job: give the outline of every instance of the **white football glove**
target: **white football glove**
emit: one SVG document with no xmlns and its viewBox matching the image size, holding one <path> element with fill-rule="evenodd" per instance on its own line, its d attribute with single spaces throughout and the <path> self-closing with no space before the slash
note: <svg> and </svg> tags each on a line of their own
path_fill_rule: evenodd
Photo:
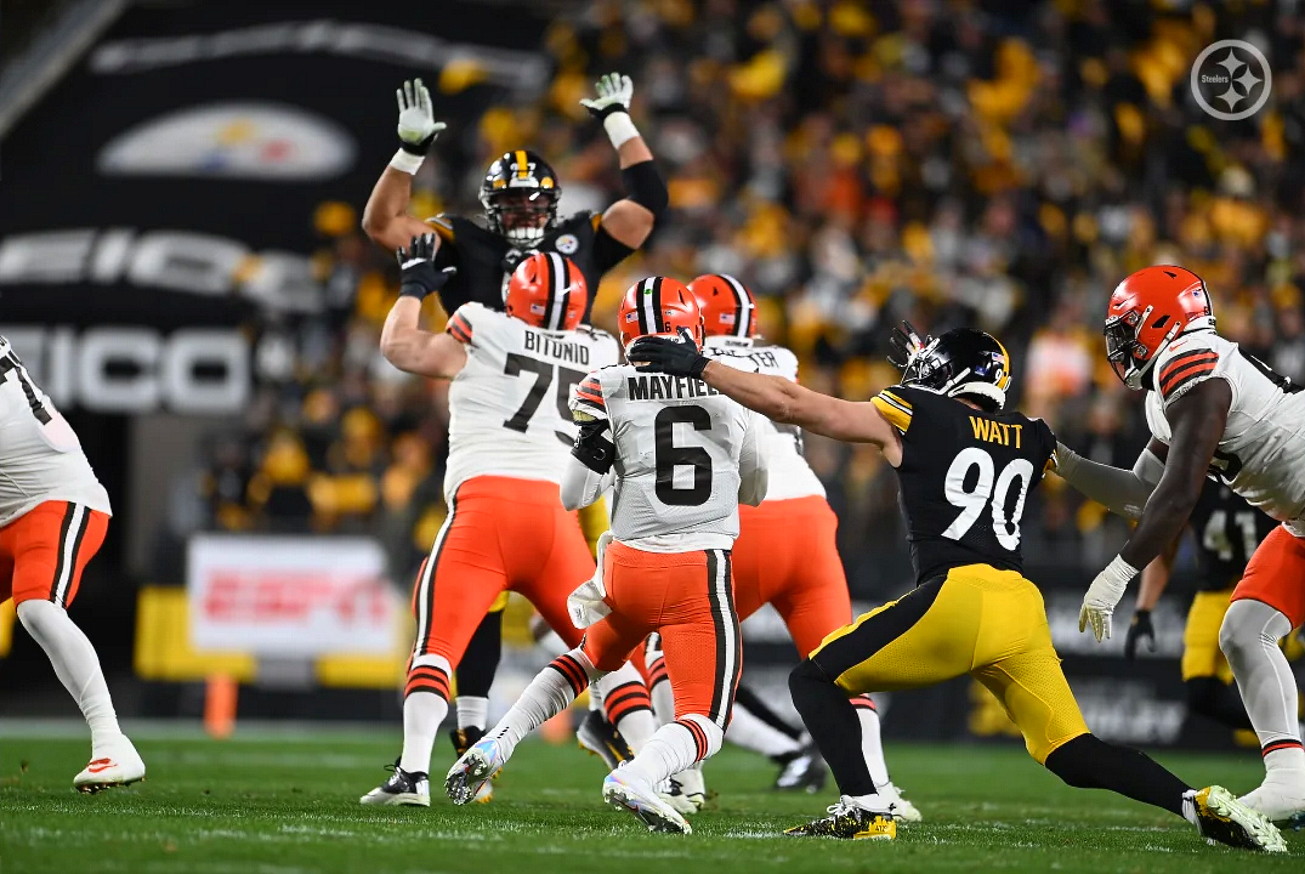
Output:
<svg viewBox="0 0 1305 874">
<path fill-rule="evenodd" d="M 1111 637 L 1113 611 L 1121 599 L 1129 582 L 1137 575 L 1138 571 L 1117 555 L 1114 560 L 1096 577 L 1085 594 L 1079 617 L 1079 631 L 1082 632 L 1090 625 L 1098 643 Z"/>
<path fill-rule="evenodd" d="M 579 102 L 596 118 L 602 121 L 610 114 L 618 112 L 628 113 L 633 94 L 633 85 L 630 77 L 617 73 L 611 73 L 600 78 L 596 84 L 597 99 L 583 99 Z"/>
<path fill-rule="evenodd" d="M 413 155 L 424 156 L 432 143 L 446 125 L 433 119 L 432 101 L 428 90 L 423 84 L 421 79 L 404 81 L 403 88 L 395 90 L 399 109 L 398 133 L 403 150 Z"/>
</svg>

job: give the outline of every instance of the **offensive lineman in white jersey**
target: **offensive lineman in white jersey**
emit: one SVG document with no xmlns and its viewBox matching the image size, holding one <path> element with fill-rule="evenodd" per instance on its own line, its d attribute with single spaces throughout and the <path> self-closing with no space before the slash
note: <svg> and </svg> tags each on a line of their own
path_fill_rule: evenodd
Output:
<svg viewBox="0 0 1305 874">
<path fill-rule="evenodd" d="M 1305 819 L 1305 753 L 1299 733 L 1296 684 L 1277 641 L 1305 622 L 1305 392 L 1215 332 L 1213 309 L 1204 282 L 1192 272 L 1177 266 L 1156 266 L 1137 271 L 1124 280 L 1111 295 L 1104 331 L 1110 364 L 1132 390 L 1147 389 L 1146 411 L 1153 438 L 1130 472 L 1088 461 L 1060 447 L 1058 473 L 1087 496 L 1138 522 L 1127 544 L 1085 593 L 1079 629 L 1090 624 L 1098 640 L 1110 635 L 1111 615 L 1129 581 L 1179 535 L 1197 501 L 1206 476 L 1217 478 L 1248 502 L 1282 523 L 1256 549 L 1236 587 L 1220 632 L 1220 645 L 1229 662 L 1259 740 L 1267 773 L 1263 785 L 1240 800 L 1277 822 Z"/>
<path fill-rule="evenodd" d="M 365 804 L 429 805 L 428 771 L 434 739 L 448 710 L 449 678 L 490 605 L 506 589 L 525 595 L 570 647 L 582 637 L 570 621 L 565 600 L 578 582 L 593 575 L 594 562 L 575 514 L 564 511 L 558 491 L 577 429 L 567 408 L 571 392 L 589 369 L 616 363 L 620 352 L 612 335 L 579 325 L 588 300 L 584 278 L 569 259 L 555 253 L 537 253 L 522 261 L 511 277 L 503 314 L 475 302 L 460 306 L 442 334 L 419 329 L 421 300 L 440 286 L 443 277 L 432 261 L 433 247 L 428 234 L 399 255 L 404 268 L 401 295 L 388 317 L 380 339 L 384 356 L 402 371 L 451 381 L 449 455 L 444 486 L 449 512 L 430 555 L 418 573 L 413 600 L 418 630 L 404 692 L 404 744 L 390 780 L 359 799 Z M 654 719 L 645 711 L 650 734 Z"/>
<path fill-rule="evenodd" d="M 465 803 L 506 762 L 524 736 L 570 704 L 589 682 L 621 666 L 649 633 L 660 633 L 675 699 L 676 719 L 662 726 L 631 761 L 607 775 L 602 796 L 612 806 L 630 810 L 653 831 L 690 833 L 690 825 L 657 792 L 665 780 L 715 753 L 721 745 L 741 667 L 741 654 L 730 569 L 730 551 L 738 534 L 738 503 L 759 504 L 766 494 L 767 470 L 758 446 L 759 417 L 696 380 L 643 374 L 628 364 L 594 370 L 580 385 L 571 406 L 581 427 L 562 488 L 562 501 L 571 509 L 592 502 L 609 483 L 614 486 L 612 529 L 600 544 L 599 571 L 568 599 L 574 621 L 587 629 L 582 644 L 554 660 L 534 680 L 503 719 L 450 769 L 445 788 L 455 803 Z M 703 340 L 701 315 L 692 293 L 679 281 L 651 276 L 628 289 L 618 315 L 623 347 L 646 335 L 674 336 L 684 328 L 700 348 Z"/>
<path fill-rule="evenodd" d="M 836 546 L 837 518 L 827 502 L 824 487 L 803 456 L 801 430 L 759 417 L 759 443 L 768 467 L 767 499 L 758 507 L 739 507 L 740 533 L 732 553 L 737 612 L 742 622 L 766 604 L 773 605 L 788 629 L 802 658 L 819 647 L 826 636 L 852 621 L 853 613 L 846 577 Z M 688 283 L 704 318 L 705 355 L 732 365 L 798 382 L 798 361 L 792 350 L 779 346 L 761 344 L 758 334 L 756 303 L 751 291 L 735 277 L 721 274 L 705 274 Z M 899 822 L 920 822 L 920 813 L 891 782 L 882 750 L 879 715 L 869 694 L 852 697 L 860 722 L 863 754 L 879 794 Z M 725 739 L 747 746 L 757 720 L 738 708 Z M 677 777 L 685 795 L 701 807 L 700 775 L 693 771 Z M 651 691 L 657 711 L 668 709 L 658 705 L 662 684 Z"/>
<path fill-rule="evenodd" d="M 103 543 L 111 513 L 108 495 L 96 477 L 72 428 L 32 379 L 4 336 L 0 336 L 0 603 L 12 596 L 21 623 L 47 654 L 58 677 L 82 710 L 92 734 L 92 760 L 73 780 L 78 791 L 89 792 L 136 782 L 145 777 L 145 765 L 129 739 L 122 733 L 95 649 L 66 612 L 78 590 L 83 570 Z"/>
</svg>

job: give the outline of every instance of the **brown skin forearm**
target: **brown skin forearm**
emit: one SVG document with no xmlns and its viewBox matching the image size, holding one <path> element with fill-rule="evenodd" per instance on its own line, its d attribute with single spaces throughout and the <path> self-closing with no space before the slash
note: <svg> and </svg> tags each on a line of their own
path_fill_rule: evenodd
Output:
<svg viewBox="0 0 1305 874">
<path fill-rule="evenodd" d="M 1179 545 L 1180 539 L 1175 539 L 1163 553 L 1145 567 L 1142 572 L 1139 592 L 1135 606 L 1135 610 L 1152 610 L 1165 590 L 1171 574 L 1174 561 Z"/>
<path fill-rule="evenodd" d="M 432 228 L 424 222 L 408 214 L 413 176 L 388 165 L 378 180 L 365 206 L 361 224 L 368 237 L 382 247 L 392 251 L 408 245 L 413 237 L 429 233 Z M 435 242 L 436 252 L 441 241 L 437 236 Z"/>
<path fill-rule="evenodd" d="M 1209 467 L 1225 428 L 1232 397 L 1230 385 L 1222 379 L 1211 379 L 1196 386 L 1166 410 L 1172 433 L 1163 476 L 1147 503 L 1137 527 L 1119 555 L 1134 568 L 1143 568 L 1160 555 L 1179 537 L 1200 496 Z"/>
</svg>

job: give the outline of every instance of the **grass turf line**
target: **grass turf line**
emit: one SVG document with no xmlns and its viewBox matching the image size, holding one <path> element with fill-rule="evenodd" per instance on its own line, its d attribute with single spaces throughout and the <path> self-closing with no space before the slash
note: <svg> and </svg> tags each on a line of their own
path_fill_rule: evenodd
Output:
<svg viewBox="0 0 1305 874">
<path fill-rule="evenodd" d="M 494 803 L 455 808 L 438 792 L 452 755 L 442 740 L 434 760 L 436 797 L 430 809 L 360 807 L 356 799 L 387 776 L 381 768 L 398 746 L 393 732 L 339 736 L 245 740 L 150 740 L 138 744 L 150 770 L 145 784 L 92 796 L 77 795 L 70 779 L 87 760 L 87 742 L 6 736 L 0 746 L 0 854 L 6 872 L 162 872 L 296 874 L 300 872 L 568 872 L 787 872 L 1092 872 L 1296 872 L 1305 871 L 1305 832 L 1287 833 L 1291 856 L 1266 858 L 1205 845 L 1185 822 L 1101 791 L 1069 790 L 1015 748 L 894 745 L 887 750 L 893 775 L 927 817 L 924 824 L 902 829 L 895 843 L 786 839 L 779 831 L 820 813 L 835 797 L 770 792 L 774 768 L 762 758 L 729 748 L 707 766 L 708 788 L 720 793 L 710 809 L 693 818 L 693 836 L 649 835 L 635 819 L 600 803 L 601 763 L 571 747 L 524 744 L 499 782 Z M 1223 756 L 1163 754 L 1163 762 L 1197 785 L 1218 781 L 1239 792 L 1254 786 L 1262 774 L 1257 756 L 1247 753 Z"/>
</svg>

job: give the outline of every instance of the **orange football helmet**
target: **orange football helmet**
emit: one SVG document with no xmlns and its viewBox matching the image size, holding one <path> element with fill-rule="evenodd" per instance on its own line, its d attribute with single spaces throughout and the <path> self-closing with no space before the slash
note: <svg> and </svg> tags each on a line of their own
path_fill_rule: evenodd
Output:
<svg viewBox="0 0 1305 874">
<path fill-rule="evenodd" d="M 626 349 L 641 336 L 661 336 L 678 337 L 681 328 L 688 329 L 697 347 L 702 348 L 704 338 L 703 321 L 695 295 L 682 283 L 669 277 L 655 276 L 638 281 L 626 291 L 619 308 L 618 321 L 622 345 Z"/>
<path fill-rule="evenodd" d="M 737 338 L 754 338 L 757 332 L 756 303 L 751 292 L 738 280 L 726 274 L 705 274 L 694 279 L 688 285 L 698 302 L 704 322 L 705 336 L 727 336 Z"/>
<path fill-rule="evenodd" d="M 510 278 L 504 309 L 507 314 L 536 327 L 551 331 L 572 330 L 580 324 L 587 306 L 588 294 L 586 282 L 579 268 L 568 258 L 556 253 L 539 252 L 531 255 L 519 264 Z"/>
<path fill-rule="evenodd" d="M 1133 390 L 1145 388 L 1145 380 L 1156 359 L 1172 340 L 1187 330 L 1214 329 L 1215 323 L 1211 301 L 1203 279 L 1188 269 L 1171 265 L 1158 265 L 1136 271 L 1119 284 L 1111 295 L 1103 331 L 1107 346 L 1108 359 L 1117 376 Z"/>
</svg>

